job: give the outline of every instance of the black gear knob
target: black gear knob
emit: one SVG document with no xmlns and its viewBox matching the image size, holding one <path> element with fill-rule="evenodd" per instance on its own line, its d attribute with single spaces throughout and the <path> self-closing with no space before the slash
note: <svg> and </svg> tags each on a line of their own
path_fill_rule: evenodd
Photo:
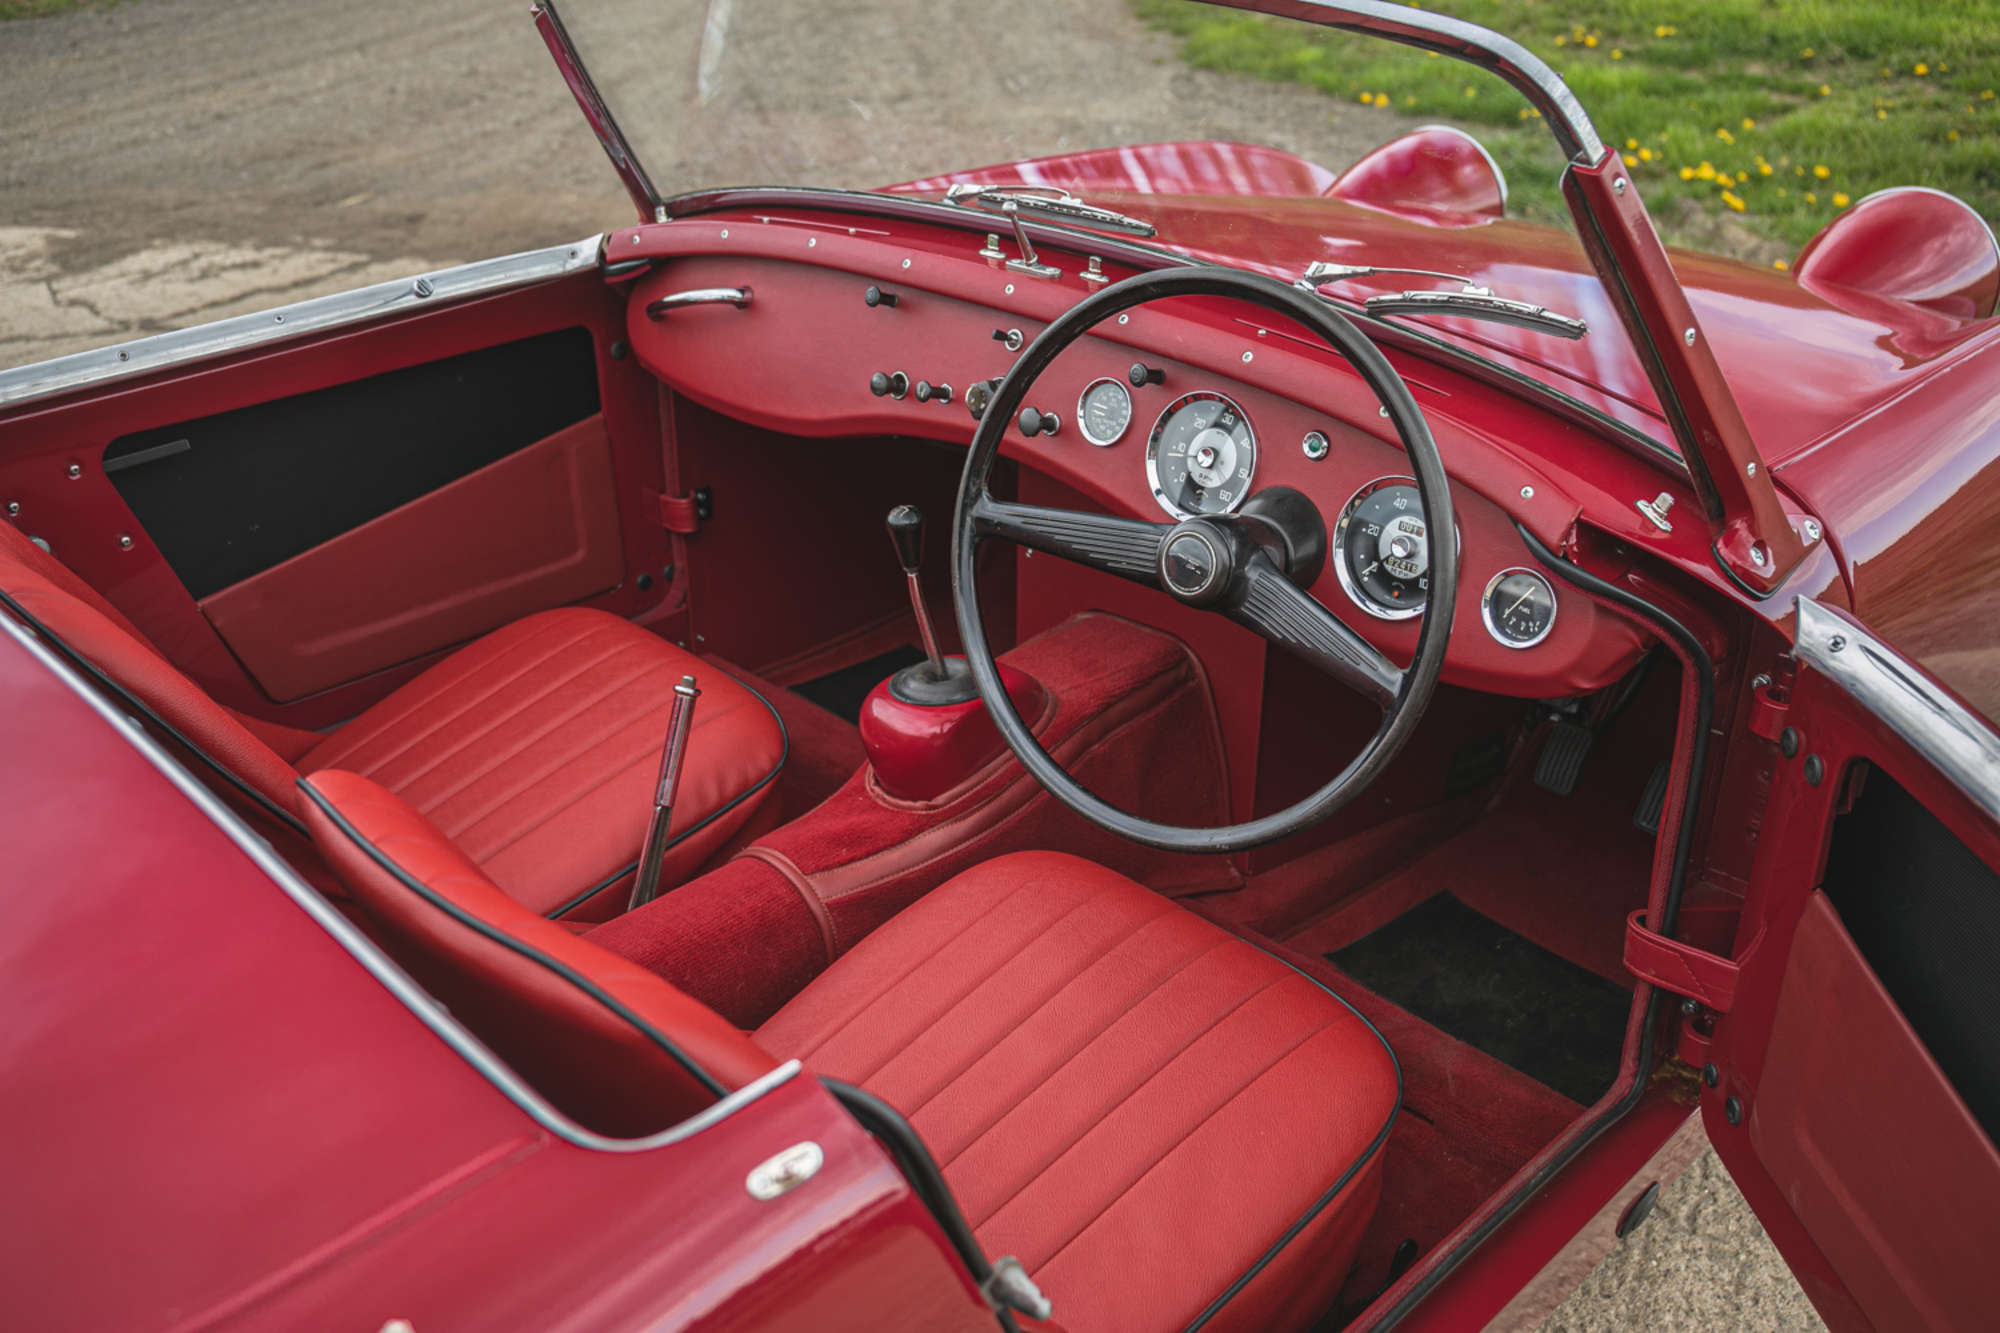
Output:
<svg viewBox="0 0 2000 1333">
<path fill-rule="evenodd" d="M 915 505 L 904 504 L 893 508 L 887 516 L 886 524 L 905 574 L 913 576 L 920 572 L 924 546 L 924 515 Z"/>
</svg>

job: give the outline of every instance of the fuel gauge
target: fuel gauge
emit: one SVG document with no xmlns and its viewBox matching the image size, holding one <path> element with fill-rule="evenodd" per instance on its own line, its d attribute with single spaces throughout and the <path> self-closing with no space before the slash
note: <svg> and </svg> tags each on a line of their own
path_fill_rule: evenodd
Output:
<svg viewBox="0 0 2000 1333">
<path fill-rule="evenodd" d="M 1555 592 L 1548 579 L 1537 571 L 1519 567 L 1501 571 L 1488 583 L 1482 597 L 1482 617 L 1489 632 L 1504 646 L 1515 649 L 1525 649 L 1541 643 L 1551 631 L 1556 613 Z"/>
</svg>

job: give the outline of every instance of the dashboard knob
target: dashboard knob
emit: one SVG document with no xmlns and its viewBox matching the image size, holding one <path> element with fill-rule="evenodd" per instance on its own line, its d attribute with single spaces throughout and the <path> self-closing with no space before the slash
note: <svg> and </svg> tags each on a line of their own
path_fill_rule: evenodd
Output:
<svg viewBox="0 0 2000 1333">
<path fill-rule="evenodd" d="M 1128 373 L 1128 379 L 1134 387 L 1163 384 L 1165 377 L 1164 369 L 1157 367 L 1149 367 L 1144 362 L 1133 363 Z"/>
<path fill-rule="evenodd" d="M 869 384 L 871 393 L 878 397 L 890 396 L 900 400 L 909 392 L 909 382 L 907 376 L 901 370 L 893 372 L 876 372 L 871 376 Z"/>
<path fill-rule="evenodd" d="M 1031 407 L 1023 409 L 1018 418 L 1018 426 L 1023 435 L 1030 437 L 1040 434 L 1055 436 L 1060 428 L 1060 419 L 1057 414 L 1040 412 L 1036 409 Z"/>
<path fill-rule="evenodd" d="M 869 308 L 884 307 L 896 307 L 900 299 L 897 294 L 884 291 L 876 285 L 870 285 L 865 289 L 864 296 L 865 303 Z"/>
<path fill-rule="evenodd" d="M 996 328 L 991 332 L 993 340 L 1000 342 L 1010 351 L 1019 351 L 1023 345 L 1025 340 L 1022 331 L 1018 328 Z"/>
<path fill-rule="evenodd" d="M 954 396 L 952 386 L 942 383 L 934 385 L 926 380 L 918 380 L 915 386 L 914 395 L 919 402 L 935 401 L 944 404 L 949 404 Z"/>
</svg>

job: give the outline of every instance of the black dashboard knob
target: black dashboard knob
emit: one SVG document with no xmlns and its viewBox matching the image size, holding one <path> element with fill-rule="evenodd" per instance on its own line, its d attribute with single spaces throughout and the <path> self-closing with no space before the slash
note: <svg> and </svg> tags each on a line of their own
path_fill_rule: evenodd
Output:
<svg viewBox="0 0 2000 1333">
<path fill-rule="evenodd" d="M 899 301 L 899 296 L 892 292 L 886 292 L 874 284 L 865 288 L 864 297 L 865 304 L 870 308 L 883 307 L 896 307 Z"/>
<path fill-rule="evenodd" d="M 909 392 L 909 381 L 903 371 L 887 372 L 878 372 L 871 376 L 869 383 L 871 393 L 878 397 L 887 396 L 901 399 Z"/>
<path fill-rule="evenodd" d="M 1141 361 L 1132 365 L 1128 373 L 1129 382 L 1135 387 L 1163 384 L 1165 377 L 1164 369 L 1157 367 L 1150 367 Z"/>
<path fill-rule="evenodd" d="M 905 504 L 894 507 L 888 514 L 886 524 L 896 549 L 899 561 L 906 575 L 915 576 L 921 569 L 924 546 L 924 516 L 916 506 Z"/>
<path fill-rule="evenodd" d="M 942 404 L 949 404 L 954 396 L 952 386 L 942 383 L 934 385 L 926 380 L 918 380 L 915 386 L 914 395 L 919 402 L 929 402 L 933 400 Z"/>
<path fill-rule="evenodd" d="M 1031 407 L 1023 409 L 1018 418 L 1018 426 L 1023 435 L 1031 437 L 1040 434 L 1055 436 L 1060 428 L 1060 417 L 1053 413 L 1043 413 Z"/>
</svg>

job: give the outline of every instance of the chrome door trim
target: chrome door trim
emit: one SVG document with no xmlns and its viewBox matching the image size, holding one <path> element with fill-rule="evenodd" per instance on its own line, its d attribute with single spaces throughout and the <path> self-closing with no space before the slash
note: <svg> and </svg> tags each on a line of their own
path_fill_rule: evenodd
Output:
<svg viewBox="0 0 2000 1333">
<path fill-rule="evenodd" d="M 2000 821 L 2000 737 L 1982 718 L 1937 687 L 1898 653 L 1845 615 L 1804 596 L 1797 598 L 1796 656 L 1839 685 L 1934 766 L 1988 816 Z"/>
<path fill-rule="evenodd" d="M 233 842 L 252 863 L 426 1026 L 544 1129 L 576 1146 L 597 1151 L 626 1154 L 649 1151 L 685 1140 L 712 1126 L 802 1073 L 799 1061 L 790 1059 L 687 1119 L 651 1135 L 629 1139 L 610 1138 L 577 1124 L 532 1088 L 301 877 L 272 848 L 129 717 L 114 708 L 44 644 L 10 616 L 0 615 L 0 628 L 78 695 Z"/>
<path fill-rule="evenodd" d="M 156 372 L 513 289 L 599 267 L 603 235 L 599 234 L 571 243 L 461 265 L 74 354 L 0 372 L 0 411 L 88 388 L 119 382 Z"/>
</svg>

